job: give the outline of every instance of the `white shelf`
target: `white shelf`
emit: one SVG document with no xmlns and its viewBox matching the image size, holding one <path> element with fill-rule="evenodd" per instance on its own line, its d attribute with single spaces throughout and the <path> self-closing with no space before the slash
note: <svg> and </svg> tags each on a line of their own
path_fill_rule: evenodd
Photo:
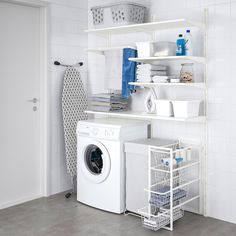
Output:
<svg viewBox="0 0 236 236">
<path fill-rule="evenodd" d="M 129 58 L 130 61 L 133 61 L 143 63 L 147 63 L 151 64 L 157 61 L 172 60 L 186 60 L 204 64 L 206 61 L 204 57 L 188 56 L 169 56 L 165 57 L 155 57 L 139 58 Z"/>
<path fill-rule="evenodd" d="M 153 83 L 149 82 L 151 83 L 145 82 L 129 82 L 129 85 L 132 85 L 137 86 L 150 88 L 153 87 L 158 87 L 162 86 L 169 87 L 187 87 L 185 88 L 191 87 L 203 89 L 207 88 L 206 87 L 205 83 L 201 82 L 203 83 Z"/>
<path fill-rule="evenodd" d="M 89 48 L 88 47 L 87 52 L 98 53 L 100 54 L 105 52 L 106 51 L 116 50 L 120 50 L 124 48 L 131 48 L 135 49 L 137 48 L 133 46 L 129 46 L 125 45 L 127 46 L 124 45 L 124 46 L 105 47 L 103 47 Z"/>
<path fill-rule="evenodd" d="M 149 33 L 154 31 L 172 29 L 180 28 L 197 27 L 204 29 L 205 28 L 203 23 L 202 23 L 191 21 L 184 19 L 175 19 L 177 20 L 173 20 L 154 22 L 147 23 L 128 25 L 115 27 L 111 27 L 98 29 L 90 29 L 85 31 L 85 32 L 95 34 L 101 35 L 112 34 L 124 34 L 128 33 L 145 32 Z"/>
<path fill-rule="evenodd" d="M 204 123 L 206 120 L 204 116 L 201 116 L 189 118 L 184 118 L 170 117 L 166 117 L 158 116 L 155 114 L 149 114 L 142 112 L 129 111 L 121 112 L 104 112 L 87 110 L 85 113 L 92 114 L 104 115 L 108 116 L 126 118 L 142 119 L 149 120 L 163 120 L 174 121 L 189 122 L 200 123 Z"/>
</svg>

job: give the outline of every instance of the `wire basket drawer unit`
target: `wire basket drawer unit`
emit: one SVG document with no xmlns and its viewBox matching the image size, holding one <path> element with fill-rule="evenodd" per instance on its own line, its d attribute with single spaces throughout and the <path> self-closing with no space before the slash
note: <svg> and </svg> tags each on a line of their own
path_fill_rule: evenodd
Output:
<svg viewBox="0 0 236 236">
<path fill-rule="evenodd" d="M 199 200 L 200 184 L 200 148 L 182 144 L 181 142 L 177 142 L 165 147 L 149 146 L 148 165 L 149 169 L 148 182 L 148 189 L 145 189 L 148 195 L 148 206 L 139 210 L 139 212 L 143 218 L 142 221 L 145 227 L 153 230 L 157 230 L 163 228 L 170 230 L 173 230 L 173 222 L 183 216 L 186 204 L 187 204 L 195 200 Z"/>
<path fill-rule="evenodd" d="M 123 2 L 110 5 L 92 7 L 91 9 L 93 18 L 93 24 L 95 28 L 104 27 L 119 26 L 123 25 L 134 24 L 143 23 L 145 18 L 145 15 L 146 7 L 143 6 L 139 4 L 126 2 Z"/>
</svg>

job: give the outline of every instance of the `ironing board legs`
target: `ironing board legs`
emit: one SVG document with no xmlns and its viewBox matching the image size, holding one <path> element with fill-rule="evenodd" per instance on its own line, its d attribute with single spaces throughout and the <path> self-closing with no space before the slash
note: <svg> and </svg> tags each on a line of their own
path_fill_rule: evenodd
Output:
<svg viewBox="0 0 236 236">
<path fill-rule="evenodd" d="M 70 198 L 73 193 L 75 193 L 76 195 L 77 191 L 77 176 L 73 176 L 72 178 L 71 176 L 72 186 L 73 186 L 72 191 L 69 192 L 65 194 L 65 198 L 68 198 L 66 199 Z"/>
</svg>

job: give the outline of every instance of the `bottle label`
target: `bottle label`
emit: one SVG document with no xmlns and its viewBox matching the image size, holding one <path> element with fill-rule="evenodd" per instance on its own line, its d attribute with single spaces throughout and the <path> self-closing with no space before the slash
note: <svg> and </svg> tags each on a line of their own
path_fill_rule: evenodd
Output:
<svg viewBox="0 0 236 236">
<path fill-rule="evenodd" d="M 182 50 L 183 52 L 182 47 L 182 46 L 183 45 L 179 44 L 178 43 L 176 53 L 178 54 L 182 54 Z"/>
</svg>

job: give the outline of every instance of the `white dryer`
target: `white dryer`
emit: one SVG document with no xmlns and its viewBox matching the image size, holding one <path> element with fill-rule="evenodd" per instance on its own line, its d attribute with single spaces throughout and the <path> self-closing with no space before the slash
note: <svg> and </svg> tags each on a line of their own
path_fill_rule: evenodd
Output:
<svg viewBox="0 0 236 236">
<path fill-rule="evenodd" d="M 103 118 L 84 121 L 79 121 L 77 127 L 77 200 L 82 203 L 86 204 L 90 206 L 111 212 L 118 213 L 124 212 L 125 208 L 125 177 L 124 142 L 129 140 L 133 140 L 139 138 L 147 138 L 148 126 L 149 122 L 143 121 L 108 118 Z"/>
</svg>

